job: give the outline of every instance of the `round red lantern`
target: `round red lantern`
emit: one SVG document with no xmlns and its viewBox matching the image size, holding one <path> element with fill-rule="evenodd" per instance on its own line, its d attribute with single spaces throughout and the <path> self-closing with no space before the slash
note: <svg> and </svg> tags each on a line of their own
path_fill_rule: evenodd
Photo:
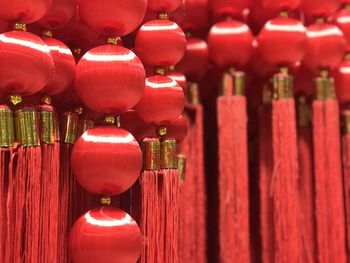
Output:
<svg viewBox="0 0 350 263">
<path fill-rule="evenodd" d="M 252 54 L 253 50 L 253 36 L 248 26 L 245 24 L 238 21 L 231 20 L 217 23 L 211 28 L 208 36 L 208 40 L 209 52 L 211 60 L 217 65 L 223 67 L 231 67 L 229 66 L 243 67 L 249 60 Z"/>
<path fill-rule="evenodd" d="M 43 92 L 49 95 L 56 95 L 62 92 L 66 89 L 71 85 L 74 78 L 75 74 L 76 65 L 75 60 L 69 48 L 62 42 L 56 39 L 49 37 L 42 38 L 50 49 L 54 64 L 55 70 L 52 78 L 47 84 L 42 91 Z"/>
<path fill-rule="evenodd" d="M 140 101 L 136 106 L 135 109 L 137 113 L 146 123 L 151 124 L 158 127 L 165 127 L 169 125 L 175 121 L 180 115 L 183 112 L 185 100 L 183 90 L 176 81 L 169 77 L 160 75 L 155 75 L 157 76 L 152 76 L 146 79 L 145 93 Z"/>
<path fill-rule="evenodd" d="M 85 54 L 80 60 L 77 66 L 75 82 L 75 87 L 78 95 L 84 104 L 92 110 L 101 113 L 120 113 L 132 108 L 139 101 L 143 94 L 145 82 L 145 71 L 141 62 L 137 56 L 131 51 L 123 47 L 114 45 L 104 45 L 92 49 Z"/>
<path fill-rule="evenodd" d="M 117 195 L 129 189 L 137 179 L 142 167 L 142 156 L 140 148 L 134 137 L 127 131 L 123 129 L 111 126 L 103 126 L 93 128 L 85 132 L 77 141 L 72 151 L 71 160 L 73 173 L 77 181 L 87 190 L 92 193 L 108 195 Z"/>
<path fill-rule="evenodd" d="M 214 14 L 218 15 L 219 16 L 230 16 L 234 17 L 241 16 L 243 10 L 250 7 L 253 1 L 249 0 L 210 0 L 209 2 Z"/>
<path fill-rule="evenodd" d="M 321 69 L 332 69 L 336 67 L 342 60 L 344 55 L 345 47 L 345 41 L 344 36 L 342 32 L 337 26 L 327 23 L 317 23 L 307 27 L 307 34 L 308 40 L 307 51 L 303 61 L 303 64 L 312 70 L 317 71 Z"/>
<path fill-rule="evenodd" d="M 128 0 L 126 1 L 104 0 L 102 4 L 100 1 L 82 0 L 77 0 L 79 8 L 79 13 L 82 20 L 97 33 L 99 34 L 111 36 L 123 36 L 131 32 L 139 26 L 143 19 L 146 12 L 147 0 Z"/>
<path fill-rule="evenodd" d="M 183 73 L 175 71 L 170 73 L 167 76 L 171 78 L 177 82 L 182 88 L 185 94 L 187 94 L 188 86 L 187 78 L 186 77 Z"/>
<path fill-rule="evenodd" d="M 135 41 L 135 46 L 136 52 L 144 64 L 152 66 L 163 66 L 168 67 L 176 64 L 180 61 L 184 54 L 186 46 L 186 40 L 185 35 L 181 28 L 174 22 L 167 20 L 153 20 L 144 24 L 137 33 Z"/>
<path fill-rule="evenodd" d="M 259 49 L 264 60 L 273 65 L 282 66 L 290 65 L 303 59 L 307 46 L 307 42 L 306 29 L 300 21 L 290 18 L 280 17 L 268 21 L 261 31 L 257 39 L 259 47 Z"/>
<path fill-rule="evenodd" d="M 137 262 L 140 254 L 142 243 L 142 236 L 139 227 L 133 218 L 125 212 L 119 209 L 110 207 L 101 207 L 89 211 L 80 217 L 74 224 L 69 235 L 69 249 L 71 258 L 74 263 L 94 263 L 99 262 L 110 263 L 114 262 L 123 263 Z"/>
<path fill-rule="evenodd" d="M 170 125 L 167 129 L 167 132 L 166 137 L 175 139 L 178 143 L 183 141 L 187 135 L 188 129 L 188 118 L 183 114 L 181 114 L 175 122 Z"/>
<path fill-rule="evenodd" d="M 301 2 L 301 0 L 260 0 L 261 4 L 262 7 L 271 10 L 280 11 L 284 11 L 293 10 L 298 8 Z"/>
<path fill-rule="evenodd" d="M 0 88 L 8 93 L 26 95 L 30 95 L 39 91 L 49 82 L 52 77 L 54 65 L 53 64 L 53 60 L 49 48 L 42 39 L 35 35 L 24 31 L 12 31 L 0 34 Z"/>
</svg>

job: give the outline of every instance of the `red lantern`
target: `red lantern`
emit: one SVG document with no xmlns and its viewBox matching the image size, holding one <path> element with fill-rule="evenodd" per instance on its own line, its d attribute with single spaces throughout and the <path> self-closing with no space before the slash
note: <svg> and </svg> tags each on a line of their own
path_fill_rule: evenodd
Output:
<svg viewBox="0 0 350 263">
<path fill-rule="evenodd" d="M 0 0 L 0 7 L 1 5 L 0 13 L 0 17 L 5 20 L 19 22 L 29 24 L 34 22 L 40 19 L 46 13 L 49 8 L 51 4 L 52 0 L 38 0 L 34 1 L 12 0 Z"/>
<path fill-rule="evenodd" d="M 58 40 L 50 37 L 45 37 L 43 39 L 50 49 L 54 64 L 55 70 L 52 78 L 47 84 L 44 88 L 42 92 L 43 92 L 49 95 L 56 95 L 62 92 L 69 87 L 72 83 L 75 73 L 76 66 L 74 58 L 69 48 L 65 46 L 65 44 Z"/>
<path fill-rule="evenodd" d="M 142 157 L 140 148 L 134 137 L 127 130 L 109 126 L 102 126 L 93 128 L 85 132 L 77 141 L 73 149 L 71 159 L 73 172 L 78 182 L 86 189 L 90 192 L 98 194 L 103 194 L 108 196 L 120 194 L 131 187 L 138 177 L 142 167 Z"/>
<path fill-rule="evenodd" d="M 186 0 L 183 5 L 184 5 L 183 10 L 184 8 L 183 13 L 185 13 L 185 17 L 181 24 L 180 24 L 183 29 L 187 31 L 197 31 L 201 29 L 205 29 L 208 27 L 209 21 L 209 7 L 208 0 Z"/>
<path fill-rule="evenodd" d="M 278 1 L 274 0 L 260 0 L 261 4 L 263 8 L 267 8 L 271 10 L 282 11 L 280 10 L 284 11 L 293 10 L 298 8 L 301 2 L 301 0 L 282 0 Z"/>
<path fill-rule="evenodd" d="M 81 19 L 95 31 L 96 33 L 109 36 L 123 36 L 133 31 L 142 21 L 146 11 L 147 0 L 125 0 L 121 1 L 109 0 L 104 0 L 102 4 L 100 1 L 82 0 L 78 0 L 79 11 Z"/>
<path fill-rule="evenodd" d="M 111 263 L 113 262 L 124 263 L 136 262 L 140 254 L 142 242 L 142 238 L 139 227 L 133 218 L 125 212 L 117 208 L 105 207 L 94 209 L 81 216 L 74 225 L 69 235 L 69 249 L 71 253 L 71 258 L 74 263 L 94 263 L 98 262 Z"/>
<path fill-rule="evenodd" d="M 248 62 L 253 51 L 253 36 L 249 28 L 246 24 L 234 20 L 228 21 L 220 22 L 214 25 L 211 29 L 208 36 L 208 42 L 210 57 L 216 65 L 223 67 L 233 66 L 242 67 Z"/>
<path fill-rule="evenodd" d="M 186 45 L 186 40 L 183 30 L 175 23 L 168 20 L 153 20 L 148 22 L 141 27 L 136 36 L 135 43 L 136 51 L 143 63 L 153 66 L 172 66 L 179 62 L 183 56 Z"/>
<path fill-rule="evenodd" d="M 259 49 L 264 59 L 269 63 L 273 65 L 284 66 L 290 65 L 303 59 L 306 50 L 307 44 L 306 29 L 300 21 L 290 18 L 280 17 L 268 21 L 263 28 L 260 33 L 257 40 L 258 40 Z"/>
<path fill-rule="evenodd" d="M 76 5 L 75 0 L 52 0 L 52 3 L 49 9 L 41 19 L 40 18 L 39 24 L 41 24 L 44 28 L 51 29 L 51 30 L 61 26 L 67 23 L 74 15 L 76 9 Z"/>
<path fill-rule="evenodd" d="M 165 76 L 158 75 L 152 76 L 146 79 L 146 83 L 144 96 L 142 98 L 135 108 L 138 114 L 146 123 L 151 124 L 158 127 L 164 127 L 169 125 L 175 121 L 180 115 L 183 112 L 185 99 L 182 88 L 180 87 L 178 83 L 169 77 Z"/>
<path fill-rule="evenodd" d="M 167 75 L 169 77 L 176 81 L 182 88 L 185 94 L 187 94 L 188 86 L 187 80 L 186 76 L 182 73 L 178 72 L 174 71 L 176 72 L 172 72 Z"/>
<path fill-rule="evenodd" d="M 186 52 L 182 60 L 176 65 L 176 69 L 180 71 L 186 75 L 189 80 L 194 81 L 198 80 L 205 75 L 208 69 L 209 59 L 209 52 L 207 43 L 203 40 L 198 38 L 191 37 L 187 39 Z"/>
<path fill-rule="evenodd" d="M 12 94 L 29 95 L 36 93 L 44 87 L 52 77 L 53 71 L 53 62 L 50 50 L 43 40 L 31 33 L 20 31 L 14 31 L 10 32 L 7 32 L 0 35 L 0 88 L 7 92 Z"/>
<path fill-rule="evenodd" d="M 143 94 L 145 79 L 145 72 L 142 63 L 133 52 L 123 47 L 114 45 L 104 45 L 92 49 L 84 55 L 78 63 L 75 82 L 75 87 L 78 94 L 83 103 L 92 110 L 101 113 L 121 113 L 133 107 L 140 99 Z"/>
<path fill-rule="evenodd" d="M 334 69 L 342 60 L 344 55 L 345 47 L 345 41 L 344 36 L 340 29 L 336 26 L 331 24 L 325 23 L 317 23 L 307 27 L 307 34 L 308 40 L 307 51 L 303 61 L 304 65 L 312 70 L 317 71 L 321 69 Z"/>
</svg>

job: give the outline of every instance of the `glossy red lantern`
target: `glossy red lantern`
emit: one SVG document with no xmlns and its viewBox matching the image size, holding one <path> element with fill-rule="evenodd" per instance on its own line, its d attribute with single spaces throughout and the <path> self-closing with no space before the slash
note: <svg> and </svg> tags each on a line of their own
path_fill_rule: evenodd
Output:
<svg viewBox="0 0 350 263">
<path fill-rule="evenodd" d="M 49 8 L 51 4 L 52 0 L 38 0 L 34 1 L 14 0 L 0 0 L 0 18 L 8 21 L 12 21 L 25 23 L 29 24 L 34 22 L 40 19 L 46 13 Z"/>
<path fill-rule="evenodd" d="M 307 27 L 307 34 L 308 40 L 307 51 L 304 59 L 303 64 L 312 70 L 316 71 L 322 69 L 332 69 L 336 67 L 342 60 L 344 55 L 345 47 L 345 40 L 343 34 L 340 29 L 336 26 L 331 24 L 325 23 L 317 23 Z"/>
<path fill-rule="evenodd" d="M 181 114 L 177 120 L 168 127 L 167 128 L 167 138 L 171 138 L 175 139 L 178 143 L 183 141 L 186 136 L 187 136 L 188 128 L 188 121 L 187 117 L 183 114 Z"/>
<path fill-rule="evenodd" d="M 259 50 L 264 59 L 269 63 L 273 65 L 284 66 L 292 64 L 303 59 L 307 46 L 307 42 L 306 29 L 300 21 L 290 18 L 279 17 L 268 21 L 261 31 L 257 39 L 259 47 Z"/>
<path fill-rule="evenodd" d="M 217 65 L 223 67 L 228 67 L 232 66 L 239 67 L 243 67 L 249 60 L 252 54 L 253 50 L 253 36 L 248 26 L 245 24 L 238 21 L 231 20 L 217 23 L 211 28 L 208 36 L 208 40 L 209 52 L 211 60 Z"/>
<path fill-rule="evenodd" d="M 301 0 L 260 0 L 261 4 L 262 7 L 265 8 L 276 11 L 284 11 L 293 10 L 298 8 L 301 2 Z"/>
<path fill-rule="evenodd" d="M 140 255 L 142 244 L 142 236 L 139 227 L 133 218 L 125 212 L 117 208 L 107 207 L 101 207 L 89 211 L 80 217 L 74 224 L 69 235 L 69 250 L 73 263 L 94 263 L 98 262 L 109 263 L 126 263 L 137 262 Z"/>
<path fill-rule="evenodd" d="M 144 120 L 146 123 L 151 124 L 158 127 L 162 127 L 167 126 L 174 122 L 180 115 L 183 112 L 185 99 L 184 94 L 182 89 L 177 82 L 170 78 L 166 76 L 156 75 L 157 76 L 152 76 L 146 79 L 145 93 L 140 102 L 136 105 L 135 109 L 140 118 Z"/>
<path fill-rule="evenodd" d="M 341 9 L 333 18 L 333 22 L 340 28 L 344 35 L 346 42 L 346 50 L 349 51 L 350 51 L 350 10 L 348 9 Z"/>
<path fill-rule="evenodd" d="M 74 15 L 76 8 L 76 1 L 74 0 L 52 0 L 52 3 L 49 9 L 45 14 L 39 21 L 40 24 L 45 28 L 50 29 L 54 29 L 63 25 L 70 21 L 70 20 Z"/>
<path fill-rule="evenodd" d="M 111 36 L 123 36 L 131 32 L 140 25 L 146 12 L 147 0 L 104 0 L 101 4 L 101 1 L 81 0 L 77 0 L 80 16 L 83 21 L 93 29 L 96 33 Z"/>
<path fill-rule="evenodd" d="M 180 62 L 176 65 L 176 69 L 182 72 L 186 75 L 189 80 L 194 81 L 198 80 L 205 75 L 208 69 L 209 59 L 209 52 L 207 43 L 203 40 L 198 38 L 191 37 L 187 39 L 186 51 L 184 56 Z"/>
<path fill-rule="evenodd" d="M 54 65 L 50 50 L 43 40 L 37 36 L 28 32 L 18 31 L 12 31 L 0 34 L 0 88 L 9 93 L 14 93 L 24 95 L 30 95 L 36 93 L 44 87 L 52 77 Z"/>
<path fill-rule="evenodd" d="M 130 188 L 137 179 L 142 167 L 142 156 L 140 148 L 134 137 L 127 131 L 123 129 L 110 126 L 101 126 L 90 129 L 81 136 L 79 138 L 74 146 L 71 157 L 72 168 L 74 176 L 81 186 L 90 192 L 97 194 L 112 195 L 120 194 Z"/>
<path fill-rule="evenodd" d="M 123 47 L 114 45 L 104 45 L 92 49 L 85 54 L 80 60 L 77 66 L 75 82 L 75 87 L 78 95 L 84 104 L 92 110 L 101 113 L 120 113 L 132 108 L 139 101 L 143 94 L 145 82 L 145 71 L 141 62 L 137 56 L 131 51 Z"/>
<path fill-rule="evenodd" d="M 182 0 L 148 0 L 147 3 L 147 8 L 151 11 L 158 12 L 162 12 L 169 13 L 176 10 L 180 5 L 182 2 Z"/>
<path fill-rule="evenodd" d="M 161 66 L 168 67 L 177 64 L 183 56 L 186 48 L 186 40 L 185 35 L 181 28 L 174 22 L 167 20 L 152 20 L 143 25 L 137 33 L 135 41 L 135 48 L 137 53 L 144 64 L 155 66 Z"/>
<path fill-rule="evenodd" d="M 70 86 L 74 78 L 75 74 L 76 65 L 75 60 L 69 48 L 62 42 L 56 39 L 48 37 L 43 38 L 43 39 L 50 49 L 54 64 L 55 70 L 52 78 L 47 84 L 44 88 L 42 92 L 43 92 L 49 95 L 55 95 L 60 93 Z"/>
<path fill-rule="evenodd" d="M 336 69 L 333 73 L 334 78 L 335 82 L 335 88 L 337 97 L 340 104 L 346 104 L 350 103 L 350 61 L 343 61 Z"/>
<path fill-rule="evenodd" d="M 300 7 L 301 9 L 305 14 L 307 16 L 316 18 L 321 17 L 327 17 L 334 13 L 339 7 L 340 3 L 339 4 L 339 0 L 321 0 L 323 1 L 315 0 L 302 0 L 301 3 Z"/>
<path fill-rule="evenodd" d="M 235 17 L 240 16 L 243 10 L 250 7 L 251 6 L 253 1 L 249 0 L 209 0 L 209 2 L 214 14 L 221 16 L 231 16 Z"/>
</svg>

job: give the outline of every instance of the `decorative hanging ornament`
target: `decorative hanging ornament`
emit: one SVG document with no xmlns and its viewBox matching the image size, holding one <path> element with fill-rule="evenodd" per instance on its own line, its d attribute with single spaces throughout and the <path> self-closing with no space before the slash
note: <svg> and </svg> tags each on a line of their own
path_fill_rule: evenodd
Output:
<svg viewBox="0 0 350 263">
<path fill-rule="evenodd" d="M 144 24 L 137 33 L 135 41 L 135 49 L 143 63 L 147 65 L 168 67 L 177 64 L 183 56 L 186 45 L 186 39 L 183 31 L 176 23 L 165 19 L 159 19 L 150 21 Z M 167 18 L 167 14 L 160 14 L 163 15 Z"/>
<path fill-rule="evenodd" d="M 177 82 L 168 76 L 157 75 L 146 78 L 145 92 L 140 102 L 136 105 L 135 109 L 140 117 L 147 123 L 153 125 L 157 127 L 165 127 L 169 125 L 175 121 L 180 115 L 183 111 L 184 107 L 184 94 L 182 89 Z"/>
<path fill-rule="evenodd" d="M 272 11 L 285 11 L 294 10 L 298 8 L 300 6 L 301 0 L 283 0 L 279 1 L 273 0 L 260 0 L 261 4 L 262 7 L 268 9 Z"/>
<path fill-rule="evenodd" d="M 341 9 L 338 13 L 337 12 L 333 18 L 333 23 L 336 24 L 343 33 L 346 41 L 346 51 L 349 52 L 350 52 L 350 4 L 349 4 L 343 9 Z"/>
<path fill-rule="evenodd" d="M 217 65 L 224 68 L 228 67 L 232 67 L 242 68 L 249 60 L 251 56 L 253 49 L 253 36 L 248 26 L 241 22 L 233 20 L 228 20 L 216 24 L 211 28 L 208 36 L 208 40 L 209 52 L 211 60 Z M 235 50 L 240 50 L 240 52 L 221 52 L 224 50 L 229 50 L 233 47 L 235 47 Z"/>
<path fill-rule="evenodd" d="M 335 89 L 338 100 L 341 105 L 348 105 L 350 102 L 350 91 L 349 87 L 350 83 L 350 62 L 349 60 L 345 60 L 339 65 L 337 67 L 334 71 L 332 75 L 334 78 Z"/>
<path fill-rule="evenodd" d="M 50 0 L 52 1 L 52 3 L 49 9 L 45 14 L 38 22 L 41 25 L 45 28 L 48 29 L 52 30 L 57 28 L 65 24 L 70 21 L 70 19 L 74 16 L 76 8 L 76 1 L 74 0 Z"/>
<path fill-rule="evenodd" d="M 79 97 L 84 104 L 92 110 L 101 113 L 121 113 L 132 108 L 140 99 L 144 91 L 145 75 L 145 71 L 141 62 L 137 56 L 131 51 L 123 47 L 111 44 L 108 44 L 91 49 L 81 58 L 77 66 L 75 82 L 75 88 Z"/>
<path fill-rule="evenodd" d="M 112 262 L 125 263 L 137 262 L 140 254 L 142 239 L 139 227 L 133 218 L 125 212 L 117 208 L 106 207 L 102 207 L 91 210 L 80 217 L 75 223 L 69 235 L 69 249 L 71 252 L 71 258 L 74 263 L 93 263 L 97 262 L 112 263 Z"/>
<path fill-rule="evenodd" d="M 260 33 L 257 39 L 260 52 L 264 60 L 270 64 L 278 66 L 289 66 L 298 61 L 302 60 L 306 51 L 307 43 L 306 30 L 302 23 L 296 19 L 285 17 L 278 17 L 268 21 L 260 32 Z"/>
<path fill-rule="evenodd" d="M 77 141 L 73 149 L 71 159 L 73 172 L 78 182 L 86 189 L 90 192 L 97 194 L 102 194 L 106 196 L 110 196 L 119 194 L 131 187 L 138 177 L 142 166 L 142 159 L 140 147 L 135 139 L 130 133 L 123 129 L 107 126 L 96 127 L 85 132 Z"/>
</svg>

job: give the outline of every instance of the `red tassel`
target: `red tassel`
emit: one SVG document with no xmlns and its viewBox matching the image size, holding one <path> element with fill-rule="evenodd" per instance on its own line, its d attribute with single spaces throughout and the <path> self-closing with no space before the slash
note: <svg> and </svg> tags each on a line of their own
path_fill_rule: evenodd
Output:
<svg viewBox="0 0 350 263">
<path fill-rule="evenodd" d="M 274 237 L 273 214 L 271 194 L 273 167 L 273 162 L 272 158 L 273 154 L 272 147 L 272 136 L 271 105 L 264 105 L 259 108 L 259 179 L 260 201 L 260 230 L 262 246 L 262 262 L 265 263 L 273 262 L 274 258 Z"/>
<path fill-rule="evenodd" d="M 249 213 L 248 190 L 247 131 L 246 100 L 244 96 L 220 96 L 217 101 L 219 144 L 219 186 L 220 208 L 219 220 L 220 242 L 220 256 L 221 262 L 232 262 L 233 259 L 238 262 L 250 262 L 249 233 Z"/>
<path fill-rule="evenodd" d="M 141 253 L 140 261 L 141 263 L 152 262 L 164 262 L 164 255 L 165 251 L 164 244 L 165 240 L 164 236 L 165 230 L 165 215 L 164 217 L 165 208 L 163 192 L 160 186 L 162 177 L 159 172 L 160 166 L 160 143 L 158 139 L 147 138 L 142 141 L 144 164 L 144 170 L 140 177 L 141 191 L 141 208 L 140 221 L 141 231 L 144 237 L 144 242 Z"/>
<path fill-rule="evenodd" d="M 346 212 L 346 221 L 347 239 L 348 241 L 347 246 L 347 250 L 349 253 L 350 249 L 350 195 L 350 112 L 349 110 L 345 110 L 342 114 L 343 120 L 343 125 L 342 148 L 342 157 L 343 163 L 344 185 L 345 202 Z"/>
<path fill-rule="evenodd" d="M 271 191 L 273 202 L 273 210 L 275 241 L 274 246 L 275 250 L 275 254 L 274 258 L 275 262 L 302 262 L 301 249 L 302 247 L 300 229 L 301 229 L 300 220 L 299 204 L 298 185 L 298 177 L 299 177 L 297 153 L 297 144 L 295 106 L 294 100 L 289 96 L 290 92 L 281 89 L 288 89 L 289 81 L 288 76 L 281 73 L 276 76 L 275 87 L 277 100 L 273 100 L 272 109 L 273 167 L 274 166 Z"/>
<path fill-rule="evenodd" d="M 299 101 L 298 146 L 298 156 L 300 171 L 299 183 L 300 197 L 301 232 L 303 245 L 303 262 L 316 262 L 316 234 L 315 229 L 316 225 L 314 211 L 315 211 L 314 186 L 314 179 L 312 161 L 312 131 L 310 123 L 310 116 L 311 110 L 306 103 L 304 98 L 300 98 Z"/>
<path fill-rule="evenodd" d="M 327 93 L 328 85 L 328 79 L 322 78 L 318 78 L 316 83 L 320 86 L 320 94 L 318 94 L 318 99 L 313 102 L 313 127 L 314 149 L 315 180 L 316 212 L 318 261 L 321 263 L 326 262 L 346 262 L 345 239 L 345 227 L 342 180 L 341 171 L 340 150 L 339 111 L 337 101 L 327 97 L 320 97 Z"/>
</svg>

